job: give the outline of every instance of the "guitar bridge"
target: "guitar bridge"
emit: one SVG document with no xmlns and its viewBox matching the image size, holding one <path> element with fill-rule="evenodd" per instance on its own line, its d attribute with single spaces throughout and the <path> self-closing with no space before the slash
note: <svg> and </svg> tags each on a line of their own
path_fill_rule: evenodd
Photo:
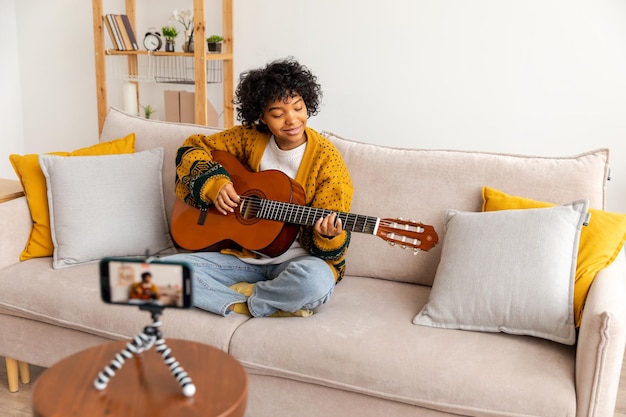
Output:
<svg viewBox="0 0 626 417">
<path fill-rule="evenodd" d="M 200 211 L 197 222 L 197 224 L 201 226 L 205 224 L 206 219 L 208 211 L 208 209 L 206 208 L 201 208 Z"/>
</svg>

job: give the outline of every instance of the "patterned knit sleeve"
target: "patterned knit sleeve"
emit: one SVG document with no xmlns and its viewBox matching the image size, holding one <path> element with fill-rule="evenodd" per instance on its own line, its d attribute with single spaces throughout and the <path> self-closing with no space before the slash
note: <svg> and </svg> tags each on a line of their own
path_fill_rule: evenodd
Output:
<svg viewBox="0 0 626 417">
<path fill-rule="evenodd" d="M 310 205 L 316 207 L 335 212 L 349 213 L 354 191 L 350 175 L 340 154 L 334 147 L 330 146 L 322 153 L 312 173 L 316 178 L 310 181 L 315 183 L 315 192 Z M 309 250 L 311 254 L 325 260 L 334 268 L 338 281 L 343 277 L 345 266 L 345 257 L 350 241 L 350 232 L 345 230 L 340 235 L 330 239 L 315 233 L 313 227 L 303 227 L 300 236 L 302 245 Z"/>
<path fill-rule="evenodd" d="M 243 154 L 242 140 L 238 136 L 238 130 L 234 129 L 209 136 L 201 135 L 192 135 L 185 140 L 177 152 L 176 159 L 176 196 L 189 205 L 200 208 L 206 208 L 212 204 L 222 187 L 231 182 L 229 173 L 211 157 L 211 150 L 226 150 L 237 156 Z"/>
</svg>

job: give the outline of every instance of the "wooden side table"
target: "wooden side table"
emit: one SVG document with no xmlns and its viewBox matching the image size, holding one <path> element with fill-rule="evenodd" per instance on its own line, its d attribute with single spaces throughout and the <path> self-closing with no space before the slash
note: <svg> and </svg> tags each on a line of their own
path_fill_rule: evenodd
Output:
<svg viewBox="0 0 626 417">
<path fill-rule="evenodd" d="M 15 180 L 0 178 L 0 203 L 24 196 L 24 191 L 23 193 L 22 187 L 19 181 Z"/>
<path fill-rule="evenodd" d="M 66 358 L 44 371 L 35 382 L 33 389 L 33 412 L 35 417 L 48 417 L 57 416 L 116 417 L 167 416 L 240 417 L 244 415 L 248 389 L 247 374 L 239 362 L 225 352 L 207 345 L 189 341 L 165 338 L 165 342 L 172 350 L 171 355 L 175 357 L 193 380 L 197 390 L 195 396 L 188 398 L 182 394 L 180 386 L 164 363 L 161 355 L 153 348 L 129 359 L 109 382 L 105 390 L 99 391 L 94 388 L 93 383 L 99 373 L 126 345 L 128 341 L 113 342 L 88 349 Z"/>
</svg>

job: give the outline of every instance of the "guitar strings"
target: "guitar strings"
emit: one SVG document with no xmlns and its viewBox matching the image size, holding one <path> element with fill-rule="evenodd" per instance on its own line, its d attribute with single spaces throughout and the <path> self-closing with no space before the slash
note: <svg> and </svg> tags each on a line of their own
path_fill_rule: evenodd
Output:
<svg viewBox="0 0 626 417">
<path fill-rule="evenodd" d="M 372 232 L 379 218 L 374 217 L 342 212 L 278 201 L 265 199 L 253 195 L 251 196 L 241 196 L 242 201 L 240 211 L 245 213 L 244 217 L 252 216 L 267 219 L 277 220 L 304 225 L 312 225 L 319 219 L 334 213 L 342 220 L 343 229 L 348 230 L 366 232 Z"/>
<path fill-rule="evenodd" d="M 273 200 L 264 199 L 252 194 L 251 196 L 241 196 L 240 211 L 245 219 L 253 217 L 311 226 L 319 219 L 335 212 L 342 221 L 343 230 L 347 230 L 381 235 L 376 231 L 380 228 L 384 229 L 385 240 L 392 244 L 408 245 L 416 249 L 421 248 L 422 240 L 420 236 L 426 232 L 423 224 L 399 219 L 381 219 L 374 217 L 335 211 Z"/>
<path fill-rule="evenodd" d="M 313 223 L 319 219 L 331 214 L 336 213 L 344 222 L 349 221 L 349 217 L 362 218 L 364 222 L 371 221 L 376 222 L 379 218 L 371 216 L 362 215 L 324 209 L 273 200 L 265 199 L 255 196 L 241 196 L 241 201 L 250 200 L 246 205 L 246 209 L 252 209 L 255 214 L 261 212 L 261 214 L 267 213 L 269 215 L 261 217 L 287 221 L 287 219 L 302 218 L 305 212 L 308 219 L 313 211 Z M 423 232 L 423 229 L 416 222 L 408 221 L 403 222 L 401 219 L 380 219 L 379 225 L 384 226 L 388 226 L 409 231 Z M 312 224 L 307 221 L 301 224 Z M 285 215 L 281 216 L 282 211 Z M 399 226 L 404 224 L 404 227 Z"/>
</svg>

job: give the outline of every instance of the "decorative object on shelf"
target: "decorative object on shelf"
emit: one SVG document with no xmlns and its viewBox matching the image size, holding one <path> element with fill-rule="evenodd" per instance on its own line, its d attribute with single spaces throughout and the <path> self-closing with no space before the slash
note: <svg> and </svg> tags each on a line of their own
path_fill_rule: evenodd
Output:
<svg viewBox="0 0 626 417">
<path fill-rule="evenodd" d="M 173 12 L 171 20 L 174 20 L 182 24 L 185 30 L 191 30 L 193 23 L 193 12 L 189 9 L 184 9 L 180 11 L 176 8 Z"/>
<path fill-rule="evenodd" d="M 123 85 L 123 95 L 124 111 L 129 114 L 137 115 L 138 111 L 138 98 L 137 84 L 134 82 L 125 82 Z"/>
<path fill-rule="evenodd" d="M 206 39 L 207 43 L 208 51 L 211 53 L 221 53 L 222 49 L 222 42 L 224 39 L 222 36 L 218 35 L 212 35 Z"/>
<path fill-rule="evenodd" d="M 160 50 L 162 46 L 162 39 L 160 33 L 154 28 L 149 28 L 147 32 L 144 37 L 143 44 L 146 50 L 154 52 Z"/>
<path fill-rule="evenodd" d="M 185 42 L 182 46 L 183 51 L 189 53 L 193 53 L 195 49 L 194 43 L 194 39 L 193 34 L 194 30 L 192 28 L 190 32 L 191 33 L 187 33 L 187 30 L 185 30 Z"/>
<path fill-rule="evenodd" d="M 178 31 L 175 27 L 171 26 L 164 26 L 163 28 L 162 26 L 162 31 L 163 35 L 166 40 L 165 51 L 168 52 L 174 52 L 175 50 L 175 39 L 178 35 Z"/>
<path fill-rule="evenodd" d="M 150 106 L 149 104 L 145 106 L 141 106 L 144 111 L 144 115 L 146 119 L 151 119 L 151 115 L 155 113 L 156 111 L 155 109 Z"/>
<path fill-rule="evenodd" d="M 172 14 L 170 21 L 174 20 L 182 25 L 184 29 L 183 31 L 185 35 L 184 44 L 183 42 L 182 48 L 184 52 L 194 52 L 193 29 L 193 13 L 190 9 L 185 9 L 181 10 L 175 9 Z"/>
</svg>

